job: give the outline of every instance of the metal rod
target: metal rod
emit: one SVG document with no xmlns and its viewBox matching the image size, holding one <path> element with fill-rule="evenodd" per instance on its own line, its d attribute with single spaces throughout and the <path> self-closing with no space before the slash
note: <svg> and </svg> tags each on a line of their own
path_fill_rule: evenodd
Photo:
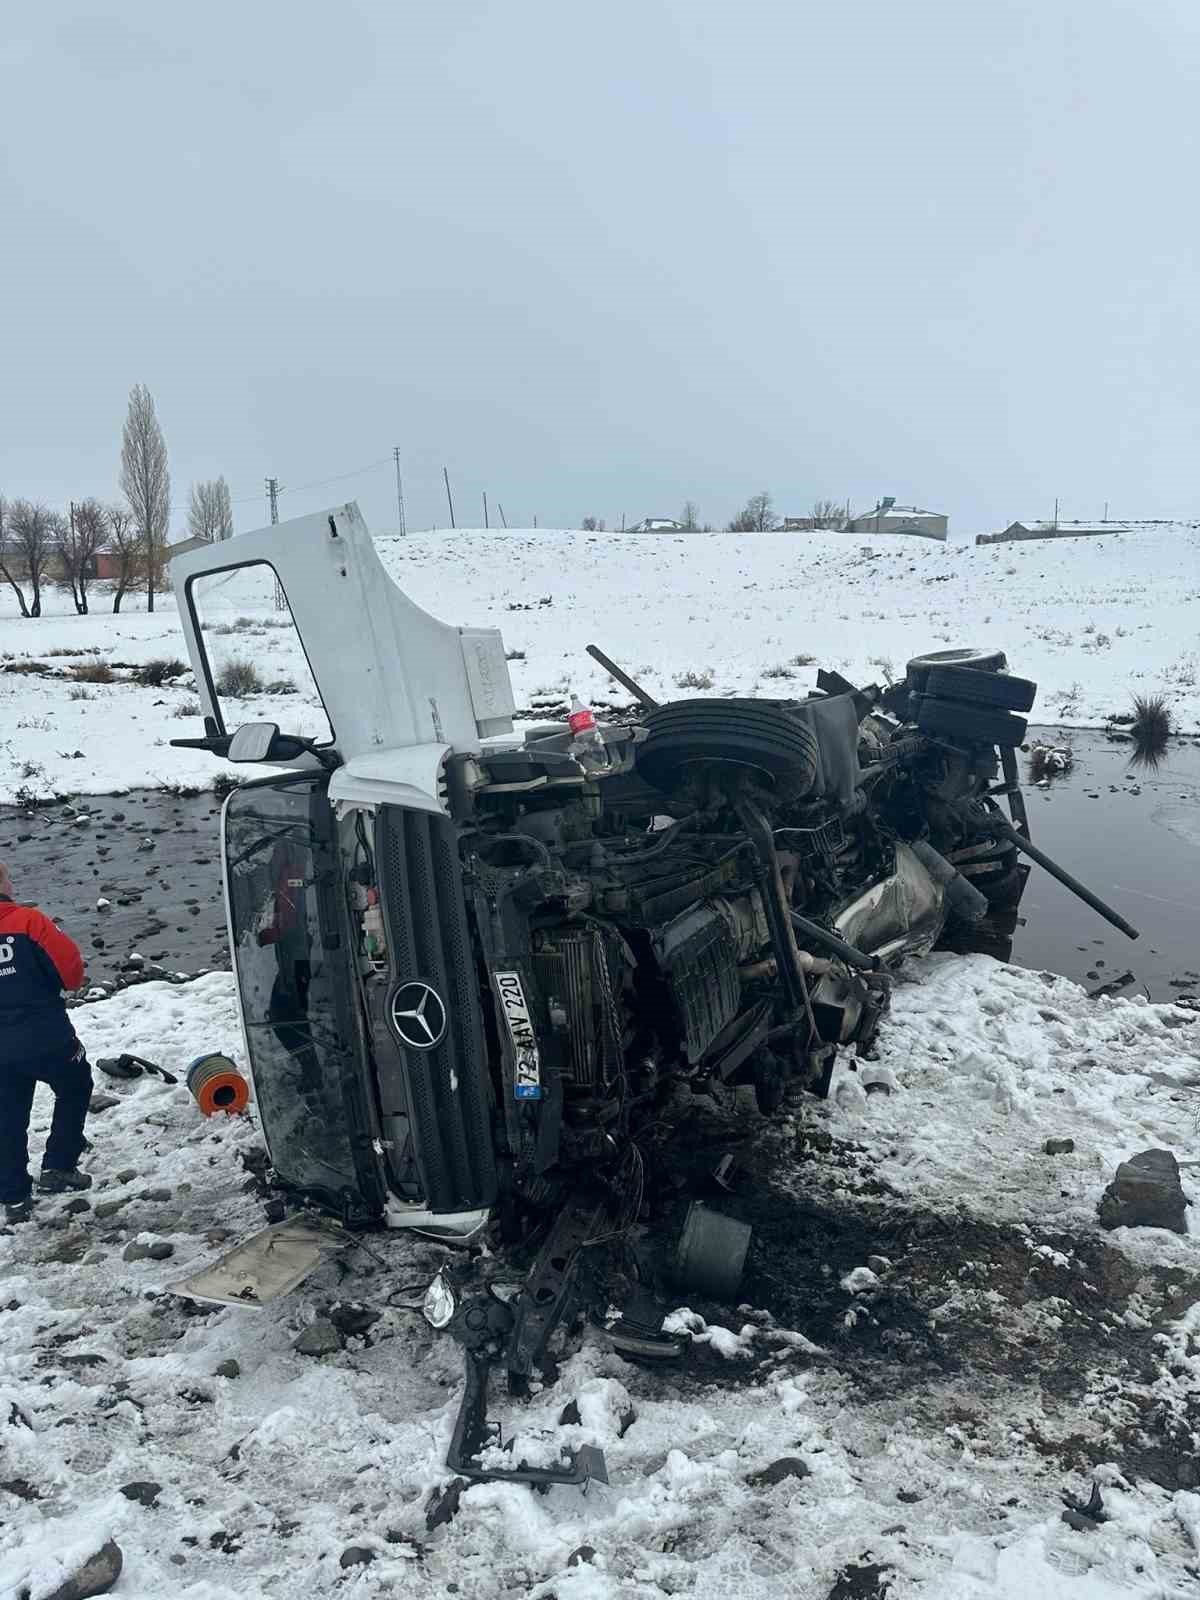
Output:
<svg viewBox="0 0 1200 1600">
<path fill-rule="evenodd" d="M 1003 746 L 1001 750 L 1001 759 L 1010 814 L 1016 828 L 1028 839 L 1031 835 L 1026 805 L 1020 782 L 1015 753 L 1011 746 Z"/>
<path fill-rule="evenodd" d="M 639 703 L 647 710 L 656 710 L 661 703 L 652 697 L 595 645 L 588 645 L 586 649 L 588 654 L 601 665 L 608 674 L 630 692 Z"/>
<path fill-rule="evenodd" d="M 1071 874 L 1055 862 L 999 814 L 988 814 L 986 824 L 992 831 L 1009 840 L 1021 851 L 1042 867 L 1107 921 L 1135 941 L 1140 937 L 1139 931 Z"/>
<path fill-rule="evenodd" d="M 809 1027 L 808 1047 L 813 1046 L 820 1037 L 803 968 L 788 918 L 790 909 L 770 823 L 756 802 L 744 795 L 735 802 L 735 808 L 758 859 L 758 872 L 762 901 L 773 949 L 777 959 L 780 980 L 793 1021 L 805 1016 Z"/>
<path fill-rule="evenodd" d="M 793 926 L 808 939 L 838 956 L 848 964 L 862 971 L 873 972 L 879 971 L 882 964 L 878 956 L 870 956 L 843 940 L 835 934 L 806 918 L 801 914 L 793 910 L 790 915 Z"/>
</svg>

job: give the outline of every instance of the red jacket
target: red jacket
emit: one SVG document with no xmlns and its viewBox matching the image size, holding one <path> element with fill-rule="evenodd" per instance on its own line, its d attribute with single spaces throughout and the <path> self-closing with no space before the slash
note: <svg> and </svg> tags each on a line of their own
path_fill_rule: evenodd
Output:
<svg viewBox="0 0 1200 1600">
<path fill-rule="evenodd" d="M 78 1045 L 60 991 L 78 989 L 84 981 L 84 961 L 76 944 L 41 912 L 0 896 L 0 1068 L 9 1061 L 27 1061 L 72 1054 Z"/>
</svg>

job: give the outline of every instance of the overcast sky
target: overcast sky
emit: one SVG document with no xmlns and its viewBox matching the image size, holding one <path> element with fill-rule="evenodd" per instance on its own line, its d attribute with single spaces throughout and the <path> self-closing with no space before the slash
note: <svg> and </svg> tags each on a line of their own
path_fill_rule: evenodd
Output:
<svg viewBox="0 0 1200 1600">
<path fill-rule="evenodd" d="M 948 512 L 957 534 L 1053 511 L 1083 516 L 1196 514 L 1200 382 L 1197 157 L 1200 4 L 1187 0 L 673 0 L 272 3 L 47 4 L 6 10 L 0 57 L 3 114 L 0 492 L 48 499 L 115 494 L 120 432 L 130 385 L 149 385 L 167 438 L 179 527 L 191 479 L 226 473 L 240 532 L 264 523 L 263 475 L 280 476 L 284 516 L 357 497 L 377 531 L 396 525 L 392 446 L 401 446 L 410 527 L 447 523 L 440 468 L 449 466 L 459 525 L 480 523 L 483 489 L 513 525 L 675 514 L 688 496 L 718 525 L 755 490 L 770 489 L 780 513 L 805 513 L 818 495 L 871 505 L 880 493 Z"/>
</svg>

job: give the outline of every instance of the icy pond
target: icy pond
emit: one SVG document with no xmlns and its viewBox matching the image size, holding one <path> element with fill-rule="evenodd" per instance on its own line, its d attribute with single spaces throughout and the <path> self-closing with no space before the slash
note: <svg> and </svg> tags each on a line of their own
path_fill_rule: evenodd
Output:
<svg viewBox="0 0 1200 1600">
<path fill-rule="evenodd" d="M 1024 923 L 1016 931 L 1011 959 L 1020 965 L 1059 972 L 1093 991 L 1132 972 L 1133 980 L 1118 992 L 1127 995 L 1142 991 L 1158 1002 L 1200 992 L 1200 742 L 1172 740 L 1157 767 L 1134 763 L 1129 742 L 1114 742 L 1097 731 L 1030 729 L 1030 737 L 1072 750 L 1073 767 L 1041 788 L 1028 781 L 1028 757 L 1020 757 L 1032 840 L 1139 929 L 1141 937 L 1132 942 L 1035 865 L 1020 908 Z"/>
<path fill-rule="evenodd" d="M 1132 974 L 1119 993 L 1148 992 L 1157 1002 L 1200 991 L 1200 743 L 1172 742 L 1157 770 L 1131 764 L 1131 746 L 1092 732 L 1035 729 L 1030 736 L 1072 748 L 1075 765 L 1044 788 L 1026 782 L 1032 839 L 1141 930 L 1139 941 L 1129 941 L 1035 865 L 1026 891 L 1010 959 L 1021 965 L 1063 973 L 1093 990 Z M 17 894 L 59 917 L 84 949 L 93 981 L 110 982 L 133 951 L 175 973 L 229 965 L 218 866 L 219 803 L 211 793 L 185 799 L 157 789 L 83 798 L 75 809 L 57 804 L 26 813 L 0 808 L 0 856 L 12 869 Z M 1021 756 L 1022 772 L 1027 781 L 1028 757 Z"/>
</svg>

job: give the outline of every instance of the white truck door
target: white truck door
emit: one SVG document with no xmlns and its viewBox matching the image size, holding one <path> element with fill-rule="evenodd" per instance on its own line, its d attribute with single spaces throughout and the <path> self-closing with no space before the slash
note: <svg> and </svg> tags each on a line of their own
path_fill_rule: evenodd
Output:
<svg viewBox="0 0 1200 1600">
<path fill-rule="evenodd" d="M 390 749 L 440 743 L 458 753 L 478 751 L 481 739 L 511 731 L 515 705 L 500 631 L 458 627 L 439 621 L 414 603 L 386 573 L 356 503 L 272 526 L 175 557 L 170 571 L 204 714 L 217 734 L 231 732 L 241 720 L 262 720 L 263 704 L 256 701 L 252 717 L 219 687 L 211 640 L 205 638 L 237 624 L 213 624 L 215 597 L 230 590 L 230 575 L 247 584 L 264 618 L 270 618 L 275 581 L 281 586 L 328 722 L 332 743 L 345 761 Z M 289 725 L 286 697 L 270 706 L 284 732 L 309 732 Z"/>
</svg>

